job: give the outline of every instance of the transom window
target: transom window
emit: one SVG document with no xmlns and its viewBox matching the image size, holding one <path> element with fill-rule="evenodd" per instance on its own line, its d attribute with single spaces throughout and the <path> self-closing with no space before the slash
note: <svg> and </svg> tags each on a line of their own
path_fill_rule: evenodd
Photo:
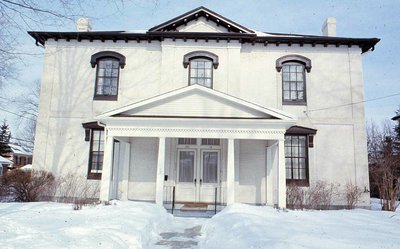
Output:
<svg viewBox="0 0 400 249">
<path fill-rule="evenodd" d="M 220 146 L 220 139 L 208 138 L 178 138 L 178 145 L 191 145 L 212 146 Z"/>
<path fill-rule="evenodd" d="M 298 63 L 294 62 L 285 63 L 282 68 L 283 95 L 283 102 L 306 102 L 305 95 L 305 69 L 303 64 Z"/>
<path fill-rule="evenodd" d="M 183 145 L 196 145 L 197 143 L 197 139 L 195 138 L 178 138 L 178 144 Z"/>
<path fill-rule="evenodd" d="M 285 135 L 285 155 L 286 175 L 286 179 L 290 181 L 299 181 L 308 182 L 308 152 L 307 139 L 307 135 Z"/>
<path fill-rule="evenodd" d="M 189 81 L 190 85 L 197 84 L 207 87 L 212 88 L 212 61 L 208 59 L 204 58 L 196 58 L 198 59 L 194 59 L 190 60 L 190 70 Z"/>
</svg>

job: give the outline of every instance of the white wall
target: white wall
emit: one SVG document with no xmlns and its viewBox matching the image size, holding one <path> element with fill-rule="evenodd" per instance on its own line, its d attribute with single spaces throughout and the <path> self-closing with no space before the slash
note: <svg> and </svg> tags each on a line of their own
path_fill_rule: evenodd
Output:
<svg viewBox="0 0 400 249">
<path fill-rule="evenodd" d="M 300 125 L 318 129 L 315 141 L 316 147 L 310 177 L 311 181 L 323 179 L 342 184 L 349 180 L 356 182 L 362 188 L 368 185 L 366 142 L 363 104 L 351 105 L 346 104 L 363 100 L 363 88 L 361 51 L 359 47 L 335 46 L 330 45 L 326 47 L 319 45 L 312 47 L 308 45 L 301 47 L 297 45 L 264 46 L 260 44 L 241 44 L 235 41 L 228 42 L 181 40 L 166 39 L 162 42 L 132 41 L 126 43 L 122 41 L 112 42 L 64 40 L 55 41 L 50 39 L 46 44 L 39 114 L 33 164 L 35 168 L 46 168 L 54 172 L 75 171 L 83 175 L 87 173 L 89 142 L 84 142 L 84 131 L 81 124 L 92 120 L 98 114 L 169 91 L 187 86 L 188 78 L 188 71 L 182 64 L 184 54 L 197 50 L 206 50 L 219 56 L 219 68 L 214 70 L 214 89 L 260 105 L 280 109 L 298 116 Z M 307 94 L 307 106 L 294 106 L 282 105 L 281 73 L 276 72 L 275 59 L 288 54 L 299 54 L 312 60 L 312 71 L 306 74 Z M 121 69 L 118 101 L 93 101 L 96 68 L 92 68 L 89 62 L 92 54 L 105 50 L 116 51 L 126 56 L 126 67 Z M 246 187 L 240 188 L 243 193 L 255 192 Z M 239 167 L 239 172 L 251 175 Z M 261 165 L 256 156 L 255 166 Z M 252 153 L 259 153 L 257 145 Z M 153 149 L 156 144 L 147 144 Z M 365 197 L 363 201 L 367 203 L 369 198 Z M 150 197 L 150 192 L 142 194 Z M 247 195 L 243 201 L 249 201 Z M 244 154 L 251 155 L 250 150 Z"/>
</svg>

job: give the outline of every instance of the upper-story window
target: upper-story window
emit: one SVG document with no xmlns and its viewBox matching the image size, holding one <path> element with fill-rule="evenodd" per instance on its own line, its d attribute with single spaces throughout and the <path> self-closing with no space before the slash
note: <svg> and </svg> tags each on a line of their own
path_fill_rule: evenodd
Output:
<svg viewBox="0 0 400 249">
<path fill-rule="evenodd" d="M 195 51 L 189 53 L 184 56 L 183 64 L 186 69 L 189 64 L 189 85 L 198 84 L 206 87 L 213 88 L 213 68 L 217 69 L 219 64 L 218 60 L 218 56 L 212 53 L 205 51 Z"/>
<path fill-rule="evenodd" d="M 289 55 L 279 58 L 276 62 L 276 68 L 278 72 L 282 71 L 282 98 L 283 104 L 306 104 L 306 71 L 309 72 L 311 71 L 311 60 L 305 57 L 297 55 Z"/>
<path fill-rule="evenodd" d="M 118 96 L 118 92 L 120 73 L 120 68 L 124 68 L 125 64 L 125 56 L 115 52 L 109 51 L 104 51 L 92 55 L 91 60 L 91 64 L 93 68 L 97 66 L 96 74 L 95 87 L 94 100 L 117 100 Z"/>
</svg>

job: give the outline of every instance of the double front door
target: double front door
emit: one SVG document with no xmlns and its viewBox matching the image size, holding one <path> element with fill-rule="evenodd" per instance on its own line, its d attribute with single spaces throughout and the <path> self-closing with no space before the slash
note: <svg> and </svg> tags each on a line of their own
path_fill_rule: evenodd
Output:
<svg viewBox="0 0 400 249">
<path fill-rule="evenodd" d="M 216 149 L 209 149 L 196 148 L 192 149 L 178 149 L 177 167 L 176 200 L 182 202 L 204 202 L 213 203 L 215 198 L 215 189 L 219 186 L 220 178 L 220 150 Z"/>
</svg>

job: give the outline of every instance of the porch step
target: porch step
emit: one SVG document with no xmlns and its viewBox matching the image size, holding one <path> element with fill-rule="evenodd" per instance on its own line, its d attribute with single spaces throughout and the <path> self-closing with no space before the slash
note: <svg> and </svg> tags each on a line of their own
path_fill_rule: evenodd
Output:
<svg viewBox="0 0 400 249">
<path fill-rule="evenodd" d="M 184 205 L 179 209 L 182 211 L 207 211 L 208 209 L 208 203 L 184 203 Z"/>
</svg>

